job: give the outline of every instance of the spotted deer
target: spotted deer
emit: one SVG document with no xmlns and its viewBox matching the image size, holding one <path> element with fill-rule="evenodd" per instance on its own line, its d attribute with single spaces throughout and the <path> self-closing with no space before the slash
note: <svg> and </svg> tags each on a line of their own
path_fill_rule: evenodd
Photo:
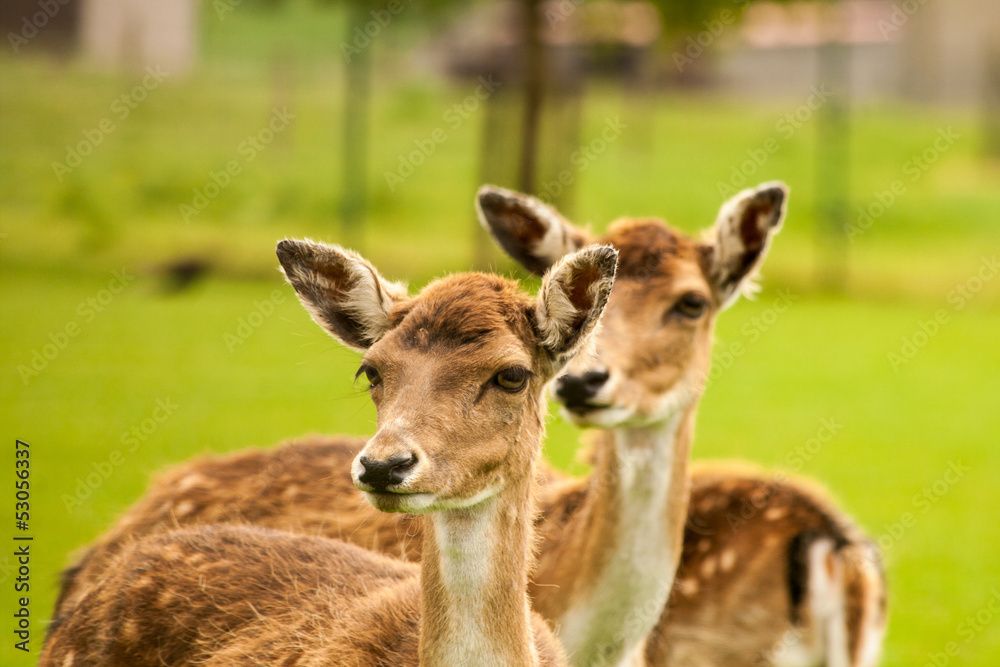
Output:
<svg viewBox="0 0 1000 667">
<path fill-rule="evenodd" d="M 738 194 L 722 206 L 715 224 L 698 240 L 687 238 L 656 219 L 621 219 L 596 238 L 536 199 L 494 187 L 481 188 L 477 202 L 482 220 L 500 246 L 526 268 L 539 274 L 567 253 L 597 242 L 619 249 L 619 272 L 593 356 L 577 358 L 553 387 L 567 417 L 581 427 L 599 427 L 593 450 L 594 472 L 589 479 L 569 481 L 550 489 L 539 531 L 546 543 L 535 572 L 535 581 L 560 584 L 567 593 L 535 597 L 535 609 L 567 626 L 589 628 L 576 636 L 598 637 L 600 625 L 643 627 L 650 614 L 658 618 L 642 644 L 644 664 L 661 666 L 778 665 L 867 667 L 878 662 L 885 625 L 885 582 L 877 552 L 859 529 L 808 483 L 728 465 L 703 466 L 691 474 L 691 506 L 689 502 L 688 463 L 695 406 L 708 376 L 712 331 L 717 314 L 754 286 L 754 277 L 783 218 L 787 190 L 781 183 L 766 183 Z M 664 529 L 671 540 L 670 559 L 678 566 L 667 607 L 613 610 L 614 591 L 640 582 L 640 572 L 665 565 L 661 553 L 651 559 L 642 532 Z M 577 594 L 559 569 L 569 558 L 590 565 L 603 550 L 606 564 Z M 571 632 L 559 629 L 567 650 L 572 650 Z M 668 566 L 659 581 L 669 583 L 676 570 Z M 741 521 L 746 503 L 758 511 Z"/>
<path fill-rule="evenodd" d="M 643 658 L 651 665 L 811 665 L 818 661 L 859 667 L 876 664 L 884 622 L 884 584 L 876 555 L 852 522 L 809 483 L 731 467 L 707 466 L 690 471 L 692 503 L 687 507 L 687 462 L 695 407 L 707 374 L 714 317 L 748 287 L 782 221 L 786 191 L 780 184 L 767 184 L 739 194 L 722 207 L 716 223 L 700 240 L 687 238 L 657 219 L 618 220 L 599 241 L 618 247 L 624 271 L 614 287 L 595 357 L 556 383 L 555 393 L 571 419 L 584 426 L 601 426 L 592 448 L 593 474 L 578 481 L 544 469 L 538 531 L 543 544 L 530 589 L 536 609 L 555 623 L 575 665 L 611 665 Z M 334 537 L 416 561 L 421 556 L 421 520 L 379 513 L 358 506 L 349 476 L 333 474 L 364 446 L 364 440 L 313 435 L 275 448 L 197 460 L 170 471 L 67 571 L 59 609 L 102 573 L 114 554 L 134 537 L 179 526 L 218 523 L 246 523 Z M 541 273 L 567 253 L 596 240 L 535 198 L 486 186 L 477 198 L 480 217 L 501 246 L 528 269 Z M 647 568 L 658 572 L 640 591 L 638 581 Z M 748 504 L 755 512 L 732 524 Z M 671 583 L 678 557 L 677 584 Z"/>
<path fill-rule="evenodd" d="M 245 526 L 204 526 L 150 536 L 125 549 L 56 621 L 43 652 L 41 665 L 392 665 L 455 666 L 565 665 L 565 655 L 543 620 L 531 611 L 526 589 L 533 553 L 535 466 L 541 450 L 546 410 L 544 387 L 588 340 L 605 306 L 614 279 L 617 252 L 608 247 L 586 248 L 563 259 L 544 277 L 538 299 L 529 299 L 511 280 L 480 274 L 465 274 L 437 280 L 411 299 L 402 286 L 383 280 L 371 265 L 351 251 L 315 243 L 283 240 L 277 254 L 287 278 L 316 322 L 346 345 L 364 352 L 361 368 L 377 411 L 377 430 L 351 464 L 351 478 L 370 504 L 382 512 L 426 515 L 420 567 L 333 540 Z"/>
</svg>

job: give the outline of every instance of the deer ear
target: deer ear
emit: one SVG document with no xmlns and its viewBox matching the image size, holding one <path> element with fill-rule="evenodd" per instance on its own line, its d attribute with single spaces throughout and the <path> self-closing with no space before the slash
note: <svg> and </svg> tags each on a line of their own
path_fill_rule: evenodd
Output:
<svg viewBox="0 0 1000 667">
<path fill-rule="evenodd" d="M 541 275 L 566 254 L 576 251 L 592 242 L 587 232 L 576 227 L 563 218 L 556 210 L 531 196 L 489 185 L 485 185 L 478 191 L 476 205 L 479 220 L 500 247 L 516 261 L 531 272 Z"/>
<path fill-rule="evenodd" d="M 349 347 L 363 351 L 379 340 L 390 329 L 390 314 L 396 304 L 408 298 L 405 285 L 384 280 L 370 263 L 354 252 L 340 247 L 303 240 L 286 240 L 278 243 L 276 252 L 284 274 L 313 320 L 328 332 Z"/>
<path fill-rule="evenodd" d="M 571 254 L 558 261 L 543 278 L 541 289 L 537 298 L 536 315 L 541 347 L 548 351 L 558 366 L 563 365 L 584 346 L 596 328 L 605 307 L 612 288 L 617 267 L 618 252 L 610 246 L 592 246 Z"/>
<path fill-rule="evenodd" d="M 721 308 L 728 306 L 736 299 L 741 291 L 753 292 L 754 287 L 753 280 L 767 252 L 771 238 L 779 231 L 785 214 L 785 204 L 788 194 L 788 186 L 779 182 L 771 182 L 740 192 L 722 206 L 715 224 L 706 235 L 706 251 L 709 256 L 710 272 Z"/>
</svg>

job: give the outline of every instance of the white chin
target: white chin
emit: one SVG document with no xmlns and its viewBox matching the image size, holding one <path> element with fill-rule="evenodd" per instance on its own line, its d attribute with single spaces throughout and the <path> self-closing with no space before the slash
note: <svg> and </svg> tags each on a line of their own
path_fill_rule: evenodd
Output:
<svg viewBox="0 0 1000 667">
<path fill-rule="evenodd" d="M 610 407 L 591 410 L 583 414 L 573 412 L 563 408 L 561 413 L 570 421 L 576 425 L 582 427 L 613 428 L 624 425 L 633 420 L 635 416 L 633 409 L 612 406 Z"/>
<path fill-rule="evenodd" d="M 365 491 L 363 493 L 368 502 L 377 510 L 387 512 L 418 514 L 426 512 L 434 503 L 435 495 L 430 493 L 395 494 L 389 493 L 376 493 Z"/>
</svg>

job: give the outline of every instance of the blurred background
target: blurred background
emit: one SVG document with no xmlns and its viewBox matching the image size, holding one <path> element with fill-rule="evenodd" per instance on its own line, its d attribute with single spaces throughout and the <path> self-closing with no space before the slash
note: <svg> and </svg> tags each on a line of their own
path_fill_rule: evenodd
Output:
<svg viewBox="0 0 1000 667">
<path fill-rule="evenodd" d="M 816 479 L 871 533 L 887 562 L 891 598 L 884 665 L 1000 665 L 1000 460 L 991 449 L 1000 443 L 1000 6 L 993 0 L 850 0 L 819 2 L 540 0 L 418 3 L 410 0 L 5 0 L 0 12 L 4 41 L 0 56 L 0 398 L 5 470 L 14 471 L 14 438 L 31 445 L 31 519 L 26 531 L 8 523 L 8 535 L 32 535 L 31 654 L 0 645 L 2 664 L 34 664 L 63 566 L 144 491 L 151 473 L 197 454 L 263 446 L 309 432 L 371 434 L 374 414 L 363 388 L 350 382 L 359 360 L 312 324 L 276 271 L 275 240 L 305 236 L 356 247 L 388 276 L 418 286 L 449 271 L 489 269 L 529 279 L 493 248 L 474 220 L 473 196 L 484 181 L 532 192 L 598 232 L 618 216 L 651 214 L 694 234 L 713 223 L 720 204 L 744 187 L 777 178 L 792 186 L 787 221 L 763 268 L 763 294 L 720 315 L 713 371 L 700 414 L 694 457 L 747 459 Z M 559 466 L 585 473 L 574 457 L 580 434 L 554 415 L 546 455 Z M 13 548 L 3 548 L 0 565 L 5 610 L 17 575 Z"/>
</svg>

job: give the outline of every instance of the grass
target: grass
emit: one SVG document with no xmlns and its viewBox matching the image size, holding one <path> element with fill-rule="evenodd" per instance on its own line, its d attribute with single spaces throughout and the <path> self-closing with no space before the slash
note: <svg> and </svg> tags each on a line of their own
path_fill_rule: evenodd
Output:
<svg viewBox="0 0 1000 667">
<path fill-rule="evenodd" d="M 370 214 L 364 230 L 343 230 L 339 224 L 341 70 L 335 43 L 322 40 L 343 26 L 337 14 L 313 14 L 295 5 L 284 14 L 248 8 L 206 25 L 205 68 L 191 78 L 166 80 L 110 132 L 80 166 L 60 181 L 50 166 L 111 112 L 113 100 L 139 83 L 135 77 L 98 74 L 36 58 L 0 61 L 0 362 L 0 423 L 8 439 L 23 438 L 32 445 L 32 607 L 36 649 L 67 554 L 91 540 L 142 493 L 152 472 L 200 453 L 264 446 L 307 432 L 371 434 L 374 415 L 366 397 L 349 381 L 358 361 L 312 325 L 275 273 L 274 240 L 286 235 L 352 240 L 392 278 L 409 278 L 416 287 L 444 271 L 469 269 L 476 232 L 472 217 L 482 113 L 451 129 L 443 112 L 470 94 L 470 85 L 404 77 L 392 51 L 379 51 L 369 160 Z M 891 587 L 891 622 L 884 665 L 929 665 L 952 641 L 960 651 L 950 664 L 992 665 L 1000 661 L 1000 625 L 986 606 L 1000 571 L 994 513 L 1000 502 L 997 456 L 1000 280 L 977 281 L 976 275 L 999 246 L 1000 166 L 981 157 L 976 117 L 971 113 L 882 105 L 856 109 L 851 137 L 853 209 L 867 207 L 898 178 L 907 189 L 849 248 L 847 285 L 838 295 L 818 289 L 817 184 L 812 121 L 785 139 L 775 125 L 805 99 L 765 103 L 665 94 L 636 101 L 605 82 L 588 90 L 581 138 L 588 143 L 612 117 L 628 126 L 578 177 L 573 217 L 598 229 L 620 214 L 661 214 L 691 232 L 710 224 L 722 199 L 718 189 L 753 149 L 778 136 L 781 148 L 748 177 L 748 184 L 777 177 L 793 186 L 789 219 L 766 264 L 766 291 L 757 301 L 740 303 L 719 319 L 714 378 L 702 404 L 694 456 L 745 458 L 821 480 L 883 546 Z M 266 124 L 275 105 L 288 106 L 297 118 L 188 225 L 178 210 Z M 208 258 L 215 275 L 176 296 L 163 293 L 157 266 L 189 255 Z M 447 140 L 402 184 L 391 190 L 383 175 L 437 127 L 447 128 Z M 581 472 L 573 458 L 579 432 L 554 419 L 546 453 L 556 464 Z M 960 137 L 913 181 L 905 166 L 949 126 Z M 19 371 L 71 322 L 80 329 L 26 382 Z M 239 344 L 240 324 L 269 300 L 275 310 Z M 134 277 L 118 295 L 103 294 L 121 268 Z M 0 648 L 2 664 L 28 664 L 6 641 Z M 0 581 L 10 591 L 13 558 L 0 556 Z M 791 307 L 774 318 L 780 288 L 795 295 Z M 920 335 L 940 309 L 948 318 L 933 336 Z M 830 420 L 838 427 L 827 443 L 808 449 Z M 953 290 L 979 288 L 960 311 Z M 275 85 L 277 67 L 295 83 Z M 111 297 L 98 313 L 87 301 Z M 494 266 L 508 272 L 512 265 L 493 255 Z M 13 449 L 5 446 L 4 465 L 13 466 Z"/>
</svg>

